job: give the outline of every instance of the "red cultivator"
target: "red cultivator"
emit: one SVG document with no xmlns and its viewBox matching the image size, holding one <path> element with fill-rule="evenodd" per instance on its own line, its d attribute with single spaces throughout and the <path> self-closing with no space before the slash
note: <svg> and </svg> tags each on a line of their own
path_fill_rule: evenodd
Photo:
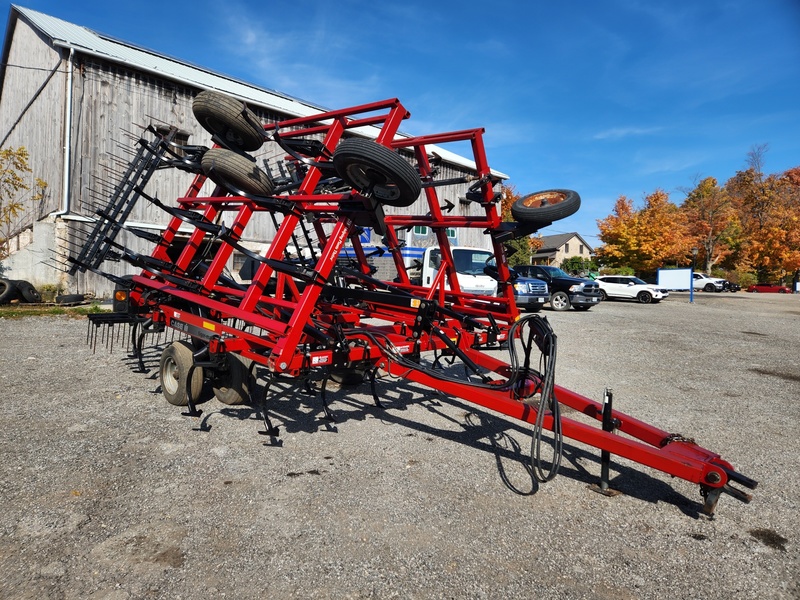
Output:
<svg viewBox="0 0 800 600">
<path fill-rule="evenodd" d="M 543 481 L 556 475 L 563 435 L 603 450 L 602 490 L 607 488 L 607 457 L 613 453 L 700 485 L 706 514 L 712 514 L 723 490 L 746 502 L 751 498 L 731 483 L 754 489 L 756 482 L 736 472 L 732 465 L 686 438 L 671 434 L 612 410 L 610 393 L 603 405 L 555 385 L 556 337 L 546 320 L 535 314 L 521 319 L 514 300 L 513 273 L 507 268 L 505 242 L 530 233 L 579 209 L 576 193 L 558 189 L 524 197 L 513 207 L 518 223 L 501 223 L 497 177 L 487 164 L 481 128 L 419 137 L 398 136 L 399 124 L 410 115 L 397 99 L 264 125 L 240 102 L 213 92 L 202 92 L 192 105 L 197 119 L 213 134 L 214 148 L 175 145 L 172 133 L 140 140 L 139 151 L 71 265 L 71 272 L 90 270 L 116 281 L 122 312 L 92 316 L 91 326 L 131 323 L 134 349 L 141 359 L 146 335 L 171 329 L 182 338 L 166 347 L 160 359 L 161 390 L 171 404 L 189 406 L 189 415 L 199 415 L 195 405 L 204 382 L 209 380 L 219 400 L 231 404 L 251 402 L 262 414 L 268 436 L 278 436 L 266 410 L 270 383 L 279 376 L 320 383 L 324 416 L 334 418 L 324 398 L 328 378 L 343 384 L 370 383 L 378 406 L 375 379 L 383 374 L 401 377 L 534 425 L 534 473 Z M 495 296 L 473 294 L 459 283 L 448 231 L 466 228 L 480 229 L 490 244 L 494 260 L 485 270 L 498 282 Z M 434 232 L 443 259 L 432 281 L 422 286 L 405 262 L 399 232 L 425 226 Z M 184 197 L 169 205 L 150 194 L 146 185 L 154 170 L 173 166 L 194 176 Z M 124 224 L 135 202 L 145 199 L 172 217 L 162 235 Z M 439 178 L 441 147 L 451 143 L 472 147 L 474 167 L 468 175 Z M 249 222 L 258 216 L 273 221 L 274 239 L 260 251 L 253 251 L 242 239 Z M 457 184 L 466 190 L 461 202 L 480 207 L 477 215 L 451 215 L 453 204 L 440 198 L 440 189 Z M 99 268 L 105 260 L 125 260 L 142 270 L 130 280 L 107 274 Z M 537 458 L 543 430 L 553 431 L 557 457 L 545 472 Z M 266 144 L 278 144 L 277 175 L 268 164 L 263 170 L 249 154 Z M 116 242 L 121 229 L 155 244 L 151 254 L 137 253 Z M 250 279 L 238 281 L 225 270 L 235 252 L 250 265 Z M 393 262 L 395 276 L 380 278 L 369 259 L 381 252 Z M 561 417 L 558 404 L 568 405 L 601 426 Z M 367 227 L 384 242 L 379 247 L 363 245 L 360 235 Z M 510 360 L 504 363 L 487 350 L 508 346 Z M 441 366 L 458 361 L 465 367 L 459 378 Z"/>
</svg>

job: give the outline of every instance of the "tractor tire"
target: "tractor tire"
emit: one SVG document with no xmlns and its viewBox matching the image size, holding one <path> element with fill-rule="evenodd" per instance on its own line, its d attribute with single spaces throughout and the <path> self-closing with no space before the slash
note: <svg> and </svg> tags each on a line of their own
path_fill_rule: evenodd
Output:
<svg viewBox="0 0 800 600">
<path fill-rule="evenodd" d="M 19 280 L 11 282 L 17 287 L 19 294 L 26 303 L 40 303 L 42 299 L 41 295 L 35 287 L 30 282 L 23 280 Z"/>
<path fill-rule="evenodd" d="M 250 398 L 249 386 L 250 382 L 249 361 L 236 354 L 228 354 L 227 358 L 228 364 L 228 369 L 221 372 L 217 372 L 212 380 L 212 387 L 214 394 L 219 401 L 228 405 L 238 405 L 246 403 Z"/>
<path fill-rule="evenodd" d="M 19 293 L 15 284 L 9 280 L 0 278 L 0 306 L 9 303 L 13 300 L 17 299 Z"/>
<path fill-rule="evenodd" d="M 558 311 L 566 311 L 570 309 L 571 305 L 568 295 L 564 292 L 556 292 L 551 295 L 550 302 L 552 309 Z"/>
<path fill-rule="evenodd" d="M 194 362 L 192 345 L 184 340 L 173 343 L 164 350 L 161 356 L 159 367 L 159 377 L 163 395 L 170 404 L 177 406 L 188 406 L 188 395 L 189 385 L 191 385 L 191 393 L 194 400 L 198 399 L 201 393 L 203 384 L 203 370 L 200 366 L 193 370 L 191 384 L 188 380 L 188 373 Z"/>
<path fill-rule="evenodd" d="M 544 226 L 574 214 L 580 207 L 581 202 L 579 194 L 575 191 L 563 189 L 541 191 L 527 195 L 515 201 L 511 207 L 512 216 L 519 222 Z"/>
<path fill-rule="evenodd" d="M 85 294 L 66 294 L 64 295 L 59 295 L 55 297 L 56 304 L 65 305 L 73 305 L 83 303 L 85 300 Z"/>
<path fill-rule="evenodd" d="M 333 154 L 332 161 L 338 175 L 350 186 L 363 195 L 372 197 L 381 204 L 396 207 L 408 207 L 416 201 L 422 189 L 421 180 L 415 168 L 394 151 L 371 140 L 356 138 L 350 138 L 340 142 Z"/>
<path fill-rule="evenodd" d="M 640 303 L 645 304 L 649 304 L 653 302 L 653 297 L 650 293 L 642 291 L 637 295 L 637 299 Z"/>
<path fill-rule="evenodd" d="M 195 117 L 204 129 L 221 139 L 229 148 L 241 151 L 254 151 L 259 149 L 263 144 L 265 140 L 263 129 L 256 127 L 260 122 L 259 118 L 242 102 L 231 97 L 217 92 L 207 90 L 201 92 L 193 99 L 192 109 Z"/>
<path fill-rule="evenodd" d="M 230 150 L 219 148 L 207 150 L 200 161 L 204 172 L 212 181 L 225 188 L 232 194 L 237 195 L 241 192 L 251 195 L 260 196 L 270 196 L 274 188 L 274 183 L 267 174 L 249 159 Z"/>
</svg>

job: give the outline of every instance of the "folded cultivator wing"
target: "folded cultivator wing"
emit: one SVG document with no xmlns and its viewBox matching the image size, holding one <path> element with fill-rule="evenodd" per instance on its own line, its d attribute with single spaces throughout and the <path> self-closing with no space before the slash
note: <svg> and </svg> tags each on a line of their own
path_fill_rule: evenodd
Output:
<svg viewBox="0 0 800 600">
<path fill-rule="evenodd" d="M 532 424 L 534 474 L 544 481 L 556 475 L 563 435 L 603 450 L 605 490 L 608 455 L 616 454 L 700 485 L 706 513 L 712 514 L 722 490 L 748 502 L 750 497 L 731 483 L 754 489 L 756 482 L 736 472 L 732 465 L 688 439 L 658 429 L 611 409 L 610 393 L 603 405 L 554 384 L 557 339 L 546 319 L 533 315 L 521 318 L 514 299 L 514 274 L 507 266 L 505 244 L 577 211 L 581 199 L 569 190 L 550 190 L 520 198 L 511 210 L 518 222 L 501 222 L 497 177 L 486 163 L 482 128 L 409 138 L 397 132 L 409 113 L 396 99 L 264 125 L 241 101 L 210 91 L 199 93 L 192 105 L 197 120 L 213 135 L 214 147 L 176 146 L 172 135 L 152 131 L 140 141 L 138 153 L 71 264 L 72 273 L 89 270 L 107 276 L 118 284 L 115 313 L 90 316 L 90 338 L 94 340 L 101 325 L 131 324 L 134 350 L 141 360 L 146 335 L 170 330 L 180 338 L 163 349 L 159 367 L 162 392 L 170 403 L 189 407 L 189 415 L 199 415 L 195 405 L 204 382 L 209 380 L 219 400 L 229 404 L 251 402 L 261 413 L 269 436 L 279 435 L 266 410 L 269 384 L 279 376 L 320 383 L 324 416 L 334 418 L 324 398 L 328 378 L 342 384 L 371 383 L 377 405 L 376 377 L 389 373 Z M 496 280 L 496 294 L 480 295 L 462 285 L 451 240 L 453 230 L 477 229 L 487 238 L 487 272 Z M 403 255 L 403 233 L 419 226 L 432 230 L 442 259 L 431 281 L 421 281 Z M 185 195 L 170 203 L 157 198 L 146 186 L 154 169 L 176 168 L 192 176 Z M 440 148 L 452 143 L 471 148 L 474 167 L 468 175 L 439 178 Z M 170 217 L 160 236 L 124 223 L 135 202 L 149 202 Z M 257 250 L 243 238 L 250 221 L 257 218 L 270 220 L 275 234 Z M 455 184 L 467 191 L 459 202 L 480 208 L 459 216 L 438 191 Z M 554 432 L 557 456 L 546 471 L 537 459 L 544 429 Z M 106 260 L 124 260 L 141 270 L 127 279 L 105 273 L 101 267 Z M 116 241 L 122 230 L 153 244 L 151 254 L 137 253 Z M 249 154 L 271 144 L 280 160 L 261 165 Z M 226 269 L 235 254 L 246 262 L 249 277 L 236 279 Z M 393 265 L 392 277 L 380 276 L 370 262 L 379 253 Z M 573 407 L 587 422 L 560 417 L 559 404 Z M 377 246 L 361 242 L 365 229 L 383 241 Z M 509 351 L 508 363 L 488 351 L 506 346 Z M 441 367 L 457 361 L 463 365 L 463 371 Z"/>
</svg>

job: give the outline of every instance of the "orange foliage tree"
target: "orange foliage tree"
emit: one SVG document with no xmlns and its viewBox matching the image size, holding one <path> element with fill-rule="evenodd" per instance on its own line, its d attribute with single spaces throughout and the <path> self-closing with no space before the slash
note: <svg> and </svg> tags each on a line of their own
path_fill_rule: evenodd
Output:
<svg viewBox="0 0 800 600">
<path fill-rule="evenodd" d="M 614 267 L 628 266 L 638 273 L 651 273 L 668 262 L 681 262 L 686 260 L 692 243 L 686 223 L 685 215 L 676 205 L 669 201 L 669 195 L 660 189 L 645 197 L 644 206 L 640 209 L 635 209 L 631 200 L 622 195 L 617 201 L 612 215 L 604 219 L 598 220 L 599 236 L 604 245 L 597 250 L 598 260 L 603 264 Z"/>
<path fill-rule="evenodd" d="M 749 169 L 737 173 L 725 184 L 742 225 L 742 243 L 737 258 L 738 267 L 754 270 L 761 281 L 775 280 L 800 268 L 800 166 L 789 170 L 782 174 L 765 176 L 761 167 L 766 146 L 758 146 L 748 154 Z"/>
</svg>

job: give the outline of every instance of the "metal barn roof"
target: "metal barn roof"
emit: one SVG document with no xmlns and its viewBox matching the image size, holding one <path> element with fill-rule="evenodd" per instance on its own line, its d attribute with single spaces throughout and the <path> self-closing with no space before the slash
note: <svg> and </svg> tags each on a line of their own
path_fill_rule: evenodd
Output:
<svg viewBox="0 0 800 600">
<path fill-rule="evenodd" d="M 51 40 L 54 46 L 69 49 L 146 72 L 162 78 L 203 89 L 217 90 L 239 98 L 245 101 L 292 117 L 313 115 L 327 110 L 321 107 L 275 91 L 255 86 L 235 79 L 96 32 L 86 27 L 78 25 L 23 7 L 12 5 L 8 24 L 3 55 L 7 56 L 10 46 L 10 36 L 18 15 Z M 473 161 L 442 148 L 431 146 L 441 158 L 450 163 L 470 168 L 476 167 Z M 493 170 L 494 175 L 507 180 L 507 175 Z"/>
</svg>

